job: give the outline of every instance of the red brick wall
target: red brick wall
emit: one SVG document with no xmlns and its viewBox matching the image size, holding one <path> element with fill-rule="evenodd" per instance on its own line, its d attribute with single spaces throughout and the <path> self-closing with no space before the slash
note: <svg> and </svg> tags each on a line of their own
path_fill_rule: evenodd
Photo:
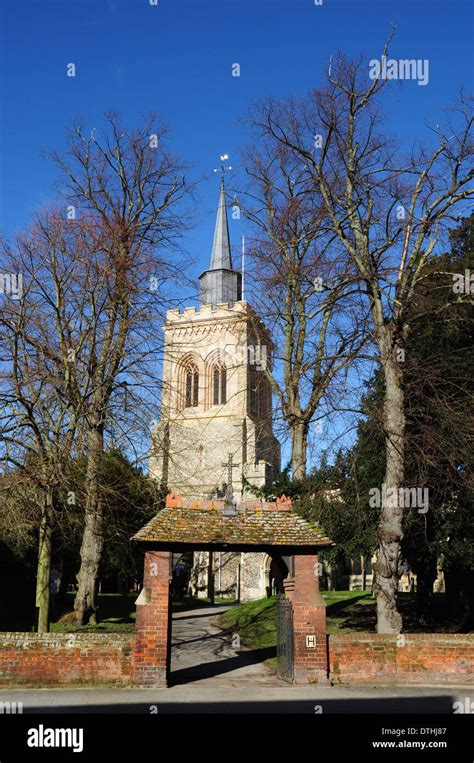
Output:
<svg viewBox="0 0 474 763">
<path fill-rule="evenodd" d="M 405 642 L 399 636 L 366 633 L 329 636 L 331 678 L 334 683 L 365 683 L 378 684 L 401 683 L 474 684 L 474 634 L 403 634 Z M 133 683 L 132 667 L 135 638 L 130 634 L 66 634 L 0 633 L 0 686 L 27 685 L 33 686 L 62 685 L 125 685 Z M 144 681 L 142 675 L 137 677 L 140 684 Z"/>
<path fill-rule="evenodd" d="M 66 633 L 54 634 L 18 633 L 0 633 L 0 686 L 20 684 L 32 685 L 111 684 L 122 685 L 130 683 L 132 674 L 132 661 L 134 638 L 131 634 L 104 634 Z"/>
<path fill-rule="evenodd" d="M 410 634 L 392 635 L 365 633 L 346 635 L 334 635 L 329 637 L 330 678 L 335 683 L 413 683 L 466 684 L 474 683 L 474 634 Z"/>
</svg>

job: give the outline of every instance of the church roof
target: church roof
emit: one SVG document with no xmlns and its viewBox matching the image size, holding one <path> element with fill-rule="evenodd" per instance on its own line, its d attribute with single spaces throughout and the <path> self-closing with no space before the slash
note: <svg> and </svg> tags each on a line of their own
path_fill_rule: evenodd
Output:
<svg viewBox="0 0 474 763">
<path fill-rule="evenodd" d="M 241 502 L 237 508 L 235 515 L 225 515 L 225 500 L 206 500 L 190 498 L 183 498 L 172 492 L 167 498 L 165 507 L 138 532 L 133 536 L 132 540 L 152 545 L 156 548 L 168 548 L 185 545 L 197 547 L 229 547 L 233 549 L 254 547 L 259 548 L 271 546 L 311 549 L 326 548 L 335 544 L 317 527 L 291 510 L 291 500 L 283 497 L 272 503 L 263 502 L 258 500 Z"/>
</svg>

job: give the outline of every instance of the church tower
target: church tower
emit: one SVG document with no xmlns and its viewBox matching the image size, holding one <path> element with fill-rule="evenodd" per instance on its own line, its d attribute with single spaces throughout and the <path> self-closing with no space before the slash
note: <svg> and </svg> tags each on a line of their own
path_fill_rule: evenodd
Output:
<svg viewBox="0 0 474 763">
<path fill-rule="evenodd" d="M 191 495 L 205 498 L 224 495 L 228 488 L 229 455 L 232 459 L 232 485 L 235 501 L 243 499 L 242 474 L 252 484 L 262 486 L 271 481 L 280 470 L 280 448 L 272 430 L 272 403 L 271 388 L 265 370 L 271 362 L 271 341 L 265 326 L 250 305 L 242 299 L 242 274 L 233 268 L 228 226 L 224 185 L 222 181 L 209 269 L 200 276 L 200 309 L 168 310 L 164 327 L 165 334 L 161 420 L 152 434 L 150 473 L 168 489 L 174 489 L 182 496 Z"/>
<path fill-rule="evenodd" d="M 270 483 L 280 470 L 280 446 L 272 431 L 272 394 L 266 371 L 271 362 L 271 341 L 267 330 L 260 318 L 247 302 L 242 300 L 242 274 L 233 268 L 228 226 L 224 185 L 222 181 L 209 269 L 200 276 L 200 308 L 168 310 L 164 327 L 165 336 L 161 419 L 152 433 L 150 473 L 167 490 L 175 490 L 179 495 L 200 498 L 227 497 L 230 505 L 254 496 L 245 488 L 243 477 L 251 484 L 260 487 Z M 215 558 L 207 552 L 194 552 L 191 583 L 197 596 L 216 595 L 244 600 L 262 598 L 268 593 L 271 576 L 271 559 L 264 553 L 218 553 Z"/>
</svg>

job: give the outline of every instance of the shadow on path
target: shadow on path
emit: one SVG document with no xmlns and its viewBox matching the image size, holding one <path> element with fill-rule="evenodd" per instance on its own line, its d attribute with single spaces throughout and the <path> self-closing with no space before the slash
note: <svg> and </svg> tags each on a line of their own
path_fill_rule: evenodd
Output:
<svg viewBox="0 0 474 763">
<path fill-rule="evenodd" d="M 219 702 L 197 701 L 175 702 L 166 700 L 162 693 L 156 695 L 160 714 L 166 713 L 175 714 L 239 714 L 243 713 L 258 714 L 302 714 L 315 715 L 315 707 L 321 707 L 324 715 L 331 714 L 394 714 L 453 715 L 453 697 L 447 694 L 442 696 L 399 697 L 390 698 L 322 699 L 318 698 L 318 688 L 314 687 L 314 697 L 307 699 L 281 699 L 257 701 L 227 701 Z M 47 714 L 67 713 L 82 714 L 115 714 L 119 713 L 150 714 L 150 702 L 138 701 L 118 703 L 80 705 L 63 705 L 47 706 L 39 704 L 25 708 L 24 714 L 38 713 Z"/>
<path fill-rule="evenodd" d="M 253 665 L 259 664 L 272 657 L 276 657 L 276 647 L 269 647 L 241 652 L 233 657 L 212 662 L 200 664 L 194 666 L 172 671 L 170 675 L 170 686 L 189 683 L 210 678 Z"/>
</svg>

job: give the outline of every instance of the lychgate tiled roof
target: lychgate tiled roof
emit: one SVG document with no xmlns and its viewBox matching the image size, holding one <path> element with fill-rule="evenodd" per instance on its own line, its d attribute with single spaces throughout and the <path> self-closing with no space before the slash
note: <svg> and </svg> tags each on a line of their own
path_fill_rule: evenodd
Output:
<svg viewBox="0 0 474 763">
<path fill-rule="evenodd" d="M 272 546 L 327 547 L 335 545 L 321 530 L 292 511 L 291 500 L 283 497 L 272 503 L 257 501 L 246 501 L 238 505 L 235 515 L 226 515 L 225 510 L 225 501 L 183 498 L 172 492 L 167 498 L 165 507 L 138 532 L 133 536 L 133 540 L 158 544 L 177 544 L 251 546 Z"/>
</svg>

